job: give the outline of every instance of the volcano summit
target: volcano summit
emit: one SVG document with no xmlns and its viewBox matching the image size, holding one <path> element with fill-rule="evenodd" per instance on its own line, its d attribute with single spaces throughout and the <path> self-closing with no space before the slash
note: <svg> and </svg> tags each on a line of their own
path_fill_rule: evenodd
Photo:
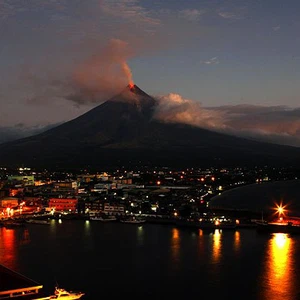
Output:
<svg viewBox="0 0 300 300">
<path fill-rule="evenodd" d="M 25 165 L 33 167 L 70 168 L 74 169 L 87 167 L 96 168 L 114 168 L 122 166 L 130 167 L 146 165 L 152 166 L 189 167 L 214 166 L 276 164 L 299 164 L 300 148 L 264 143 L 219 133 L 184 124 L 166 123 L 156 120 L 154 116 L 158 102 L 135 85 L 128 85 L 122 92 L 84 114 L 68 122 L 40 134 L 0 145 L 0 165 L 9 166 L 16 166 Z"/>
</svg>

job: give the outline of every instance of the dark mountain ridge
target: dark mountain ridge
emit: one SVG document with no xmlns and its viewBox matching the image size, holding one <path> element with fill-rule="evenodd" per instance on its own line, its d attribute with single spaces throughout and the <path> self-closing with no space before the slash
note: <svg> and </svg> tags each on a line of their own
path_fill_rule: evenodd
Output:
<svg viewBox="0 0 300 300">
<path fill-rule="evenodd" d="M 119 94 L 80 116 L 59 126 L 37 135 L 0 145 L 0 165 L 7 165 L 14 166 L 25 165 L 34 167 L 57 168 L 83 168 L 87 167 L 102 168 L 139 165 L 181 167 L 244 165 L 300 165 L 300 148 L 259 142 L 215 132 L 183 124 L 164 123 L 154 119 L 153 114 L 157 104 L 156 100 L 135 86 L 128 86 Z"/>
</svg>

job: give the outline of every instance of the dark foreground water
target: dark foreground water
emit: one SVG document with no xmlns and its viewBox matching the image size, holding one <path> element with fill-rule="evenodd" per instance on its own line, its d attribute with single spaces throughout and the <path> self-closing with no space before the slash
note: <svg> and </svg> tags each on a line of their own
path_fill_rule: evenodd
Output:
<svg viewBox="0 0 300 300">
<path fill-rule="evenodd" d="M 57 281 L 61 287 L 73 290 L 81 290 L 87 293 L 82 299 L 100 299 L 109 297 L 113 299 L 127 298 L 136 299 L 197 299 L 205 297 L 209 299 L 244 299 L 293 300 L 300 299 L 300 236 L 291 236 L 283 234 L 262 235 L 251 229 L 235 231 L 218 231 L 208 232 L 154 224 L 145 224 L 141 226 L 130 224 L 75 221 L 65 221 L 61 222 L 53 220 L 50 226 L 33 224 L 29 224 L 23 229 L 10 229 L 0 228 L 0 263 L 44 285 L 45 292 L 51 294 Z"/>
</svg>

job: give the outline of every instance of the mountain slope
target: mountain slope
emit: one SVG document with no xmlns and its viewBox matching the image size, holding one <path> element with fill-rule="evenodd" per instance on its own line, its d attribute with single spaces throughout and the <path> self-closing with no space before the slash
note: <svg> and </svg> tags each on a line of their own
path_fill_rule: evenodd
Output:
<svg viewBox="0 0 300 300">
<path fill-rule="evenodd" d="M 218 133 L 182 124 L 170 124 L 159 122 L 153 118 L 153 113 L 157 104 L 155 100 L 136 86 L 128 86 L 119 94 L 79 117 L 38 135 L 0 145 L 0 165 L 28 165 L 38 167 L 52 167 L 79 168 L 91 166 L 96 168 L 141 165 L 157 165 L 180 166 L 184 167 L 237 164 L 299 164 L 300 148 L 263 143 Z"/>
</svg>

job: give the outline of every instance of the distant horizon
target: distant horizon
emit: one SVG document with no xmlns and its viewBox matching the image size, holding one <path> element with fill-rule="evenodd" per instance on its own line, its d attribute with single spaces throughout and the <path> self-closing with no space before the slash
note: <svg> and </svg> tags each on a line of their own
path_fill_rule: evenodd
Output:
<svg viewBox="0 0 300 300">
<path fill-rule="evenodd" d="M 41 1 L 3 0 L 3 7 L 0 12 L 1 40 L 2 44 L 0 60 L 0 142 L 28 136 L 78 117 L 108 99 L 129 83 L 135 83 L 153 97 L 163 100 L 164 118 L 172 122 L 177 121 L 245 137 L 300 147 L 300 117 L 299 94 L 300 41 L 298 37 L 300 26 L 298 12 L 300 8 L 300 1 L 290 0 L 288 5 L 283 6 L 281 0 L 250 1 L 246 0 L 234 1 L 208 1 L 114 0 L 65 0 Z"/>
</svg>

